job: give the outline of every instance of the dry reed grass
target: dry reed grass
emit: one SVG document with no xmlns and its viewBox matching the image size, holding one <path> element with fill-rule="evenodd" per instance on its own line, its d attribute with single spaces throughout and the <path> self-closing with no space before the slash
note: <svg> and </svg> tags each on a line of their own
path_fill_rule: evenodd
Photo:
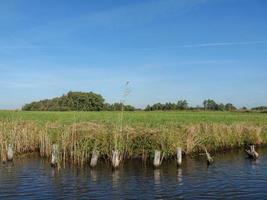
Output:
<svg viewBox="0 0 267 200">
<path fill-rule="evenodd" d="M 155 149 L 161 150 L 165 154 L 165 158 L 175 156 L 177 146 L 181 147 L 187 155 L 197 152 L 202 151 L 202 146 L 206 147 L 209 151 L 240 147 L 247 143 L 252 143 L 258 145 L 267 144 L 267 128 L 263 126 L 251 125 L 240 123 L 229 125 L 218 123 L 211 123 L 195 124 L 176 127 L 174 126 L 162 127 L 154 129 L 141 126 L 125 126 L 122 134 L 117 134 L 118 130 L 116 126 L 111 124 L 85 123 L 75 123 L 68 125 L 57 123 L 48 123 L 44 125 L 37 124 L 29 121 L 23 121 L 19 120 L 11 121 L 0 121 L 0 156 L 2 160 L 6 160 L 6 156 L 8 144 L 12 144 L 16 155 L 31 152 L 39 152 L 42 157 L 51 157 L 52 145 L 55 143 L 59 145 L 60 153 L 60 163 L 70 162 L 77 166 L 81 166 L 89 162 L 91 155 L 94 150 L 98 150 L 102 158 L 110 159 L 115 148 L 123 153 L 124 158 L 140 157 L 144 160 L 153 156 Z M 113 140 L 116 136 L 116 142 Z"/>
</svg>

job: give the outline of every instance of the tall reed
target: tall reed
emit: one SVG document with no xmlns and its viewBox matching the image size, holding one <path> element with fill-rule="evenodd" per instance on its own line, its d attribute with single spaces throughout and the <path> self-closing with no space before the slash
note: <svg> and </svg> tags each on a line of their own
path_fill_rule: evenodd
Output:
<svg viewBox="0 0 267 200">
<path fill-rule="evenodd" d="M 114 138 L 117 139 L 117 149 L 122 150 L 127 158 L 131 158 L 138 157 L 144 160 L 153 156 L 154 151 L 157 149 L 165 153 L 165 157 L 171 157 L 175 155 L 177 146 L 182 147 L 186 154 L 190 154 L 202 151 L 201 147 L 205 146 L 208 151 L 213 151 L 231 148 L 240 147 L 247 143 L 251 143 L 259 145 L 267 144 L 267 127 L 259 125 L 250 125 L 243 123 L 237 123 L 229 125 L 221 123 L 204 123 L 180 126 L 163 125 L 157 128 L 148 127 L 141 125 L 130 126 L 128 125 L 124 126 L 123 132 L 120 136 L 116 138 L 118 132 L 117 125 L 113 123 L 100 123 L 86 122 L 69 124 L 55 123 L 38 124 L 30 121 L 14 120 L 2 120 L 0 123 L 0 156 L 2 160 L 6 160 L 7 147 L 9 143 L 13 145 L 16 156 L 23 153 L 34 152 L 39 152 L 40 156 L 50 158 L 52 150 L 52 144 L 58 144 L 60 151 L 60 163 L 70 162 L 77 166 L 81 166 L 88 163 L 94 149 L 98 150 L 102 158 L 111 158 L 114 147 Z"/>
</svg>

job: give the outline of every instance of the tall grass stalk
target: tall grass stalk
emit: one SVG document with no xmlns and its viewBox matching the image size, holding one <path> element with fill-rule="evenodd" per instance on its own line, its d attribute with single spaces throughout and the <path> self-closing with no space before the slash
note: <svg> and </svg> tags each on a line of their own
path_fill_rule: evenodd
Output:
<svg viewBox="0 0 267 200">
<path fill-rule="evenodd" d="M 145 160 L 153 157 L 154 149 L 159 149 L 164 153 L 166 158 L 175 157 L 177 145 L 179 146 L 188 154 L 203 152 L 203 146 L 209 151 L 218 151 L 238 147 L 242 147 L 244 144 L 251 143 L 258 145 L 267 145 L 267 125 L 250 125 L 246 123 L 236 123 L 228 125 L 221 123 L 201 123 L 181 126 L 174 126 L 164 125 L 160 128 L 147 127 L 143 125 L 125 125 L 119 140 L 119 149 L 123 149 L 128 158 L 133 158 L 137 157 Z M 112 123 L 105 123 L 83 122 L 70 124 L 54 123 L 39 124 L 31 121 L 15 120 L 0 120 L 0 156 L 2 160 L 6 160 L 7 148 L 11 140 L 14 148 L 15 155 L 18 156 L 23 153 L 38 152 L 43 157 L 51 158 L 52 144 L 58 144 L 60 151 L 59 159 L 62 164 L 69 162 L 75 165 L 80 166 L 90 162 L 91 153 L 97 148 L 102 158 L 111 158 L 112 146 L 114 149 L 114 138 L 118 135 L 117 126 Z"/>
</svg>

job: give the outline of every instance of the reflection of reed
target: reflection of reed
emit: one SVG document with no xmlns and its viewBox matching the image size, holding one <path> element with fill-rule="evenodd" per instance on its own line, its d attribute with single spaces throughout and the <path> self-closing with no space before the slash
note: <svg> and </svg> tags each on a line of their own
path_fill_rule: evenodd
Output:
<svg viewBox="0 0 267 200">
<path fill-rule="evenodd" d="M 6 168 L 8 173 L 12 173 L 14 165 L 14 163 L 12 162 L 7 162 L 6 164 Z"/>
<path fill-rule="evenodd" d="M 252 159 L 254 160 L 251 160 L 252 169 L 254 170 L 257 169 L 257 168 L 260 163 L 260 162 L 257 158 L 257 160 Z"/>
<path fill-rule="evenodd" d="M 55 175 L 55 168 L 51 168 L 51 177 L 53 177 L 54 179 Z"/>
<path fill-rule="evenodd" d="M 112 175 L 112 186 L 113 188 L 117 188 L 118 186 L 120 177 L 119 176 L 119 170 L 113 170 Z"/>
<path fill-rule="evenodd" d="M 154 181 L 155 185 L 160 185 L 161 181 L 161 173 L 160 169 L 155 169 L 154 172 Z"/>
<path fill-rule="evenodd" d="M 59 177 L 60 179 L 60 174 L 58 168 L 51 167 L 51 177 L 53 177 L 55 181 L 58 181 Z"/>
<path fill-rule="evenodd" d="M 193 158 L 188 158 L 188 156 L 185 160 L 185 166 L 184 164 L 185 168 L 190 168 L 190 171 L 194 172 L 195 171 L 196 171 L 199 164 L 200 163 L 196 161 L 198 160 Z"/>
<path fill-rule="evenodd" d="M 97 182 L 97 177 L 98 179 L 97 175 L 97 171 L 93 169 L 91 169 L 90 172 L 92 182 Z"/>
<path fill-rule="evenodd" d="M 182 178 L 182 169 L 180 168 L 178 168 L 177 173 L 177 182 L 180 184 L 178 185 L 183 185 Z"/>
</svg>

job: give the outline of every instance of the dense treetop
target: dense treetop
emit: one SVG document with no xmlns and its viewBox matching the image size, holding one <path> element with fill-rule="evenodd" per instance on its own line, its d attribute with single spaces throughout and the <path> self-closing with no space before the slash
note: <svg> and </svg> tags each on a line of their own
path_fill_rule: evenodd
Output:
<svg viewBox="0 0 267 200">
<path fill-rule="evenodd" d="M 112 104 L 106 103 L 103 97 L 99 94 L 91 92 L 85 93 L 87 92 L 71 92 L 71 91 L 66 94 L 52 99 L 47 99 L 27 104 L 21 110 L 30 111 L 121 111 L 119 110 L 131 111 L 137 110 L 136 108 L 130 105 L 124 105 L 121 103 L 116 103 Z M 203 107 L 199 106 L 195 107 L 189 107 L 187 100 L 180 100 L 175 103 L 168 102 L 166 103 L 158 103 L 151 105 L 149 105 L 143 110 L 148 111 L 155 111 L 160 110 L 164 111 L 173 110 L 200 110 L 223 111 L 236 111 L 237 109 L 232 103 L 222 104 L 224 103 L 217 104 L 213 99 L 208 99 L 203 101 Z M 260 107 L 252 108 L 252 110 L 259 111 L 267 111 L 267 106 L 261 106 Z M 238 111 L 249 111 L 245 106 Z"/>
<path fill-rule="evenodd" d="M 238 109 L 232 104 L 230 103 L 225 104 L 225 105 L 221 103 L 219 104 L 217 104 L 214 100 L 208 99 L 203 102 L 203 107 L 189 107 L 189 105 L 187 101 L 185 100 L 180 100 L 176 103 L 167 103 L 163 104 L 159 103 L 154 104 L 151 106 L 149 105 L 144 109 L 148 111 L 159 110 L 204 110 L 223 111 L 234 111 Z"/>
<path fill-rule="evenodd" d="M 265 110 L 266 111 L 267 110 L 267 106 L 261 106 L 257 107 L 251 109 L 253 110 L 264 111 Z"/>
<path fill-rule="evenodd" d="M 121 110 L 122 106 L 120 103 L 110 104 L 104 102 L 104 98 L 100 95 L 92 92 L 87 93 L 83 92 L 68 92 L 67 94 L 60 97 L 58 97 L 51 99 L 47 99 L 36 102 L 33 102 L 29 104 L 26 104 L 22 109 L 22 110 L 29 111 L 97 111 L 108 110 L 112 111 L 117 110 Z M 134 110 L 135 108 L 131 106 L 127 105 L 124 105 L 124 110 Z"/>
</svg>

